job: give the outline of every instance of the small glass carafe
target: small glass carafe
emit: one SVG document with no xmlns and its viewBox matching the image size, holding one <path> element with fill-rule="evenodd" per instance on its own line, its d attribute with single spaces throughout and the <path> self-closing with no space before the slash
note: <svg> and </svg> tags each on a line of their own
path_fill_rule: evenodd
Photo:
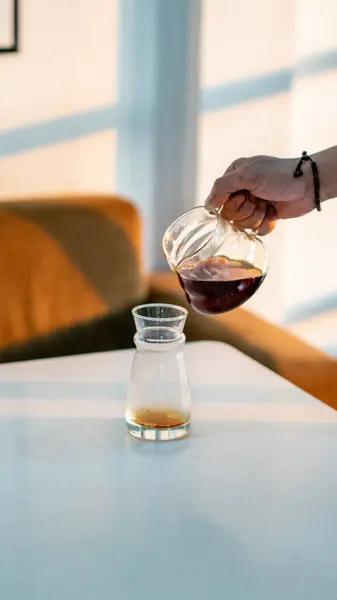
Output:
<svg viewBox="0 0 337 600">
<path fill-rule="evenodd" d="M 185 437 L 190 429 L 191 411 L 189 390 L 185 368 L 184 353 L 185 336 L 183 331 L 188 311 L 181 307 L 167 304 L 147 304 L 135 307 L 132 311 L 136 327 L 136 332 L 134 339 L 136 347 L 128 390 L 126 412 L 125 418 L 129 432 L 135 437 L 155 441 L 167 441 Z"/>
</svg>

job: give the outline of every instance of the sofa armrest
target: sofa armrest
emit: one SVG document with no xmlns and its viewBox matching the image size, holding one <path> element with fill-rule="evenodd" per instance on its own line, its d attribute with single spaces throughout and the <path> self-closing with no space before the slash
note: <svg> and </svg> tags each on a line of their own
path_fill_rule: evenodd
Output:
<svg viewBox="0 0 337 600">
<path fill-rule="evenodd" d="M 190 309 L 186 327 L 186 333 L 188 341 L 205 340 L 222 341 L 231 345 L 322 401 L 337 409 L 337 362 L 325 354 L 278 326 L 268 322 L 245 309 L 239 308 L 231 312 L 216 316 L 205 316 Z M 156 273 L 151 275 L 151 301 L 160 301 L 179 304 L 189 308 L 176 276 L 172 273 Z"/>
</svg>

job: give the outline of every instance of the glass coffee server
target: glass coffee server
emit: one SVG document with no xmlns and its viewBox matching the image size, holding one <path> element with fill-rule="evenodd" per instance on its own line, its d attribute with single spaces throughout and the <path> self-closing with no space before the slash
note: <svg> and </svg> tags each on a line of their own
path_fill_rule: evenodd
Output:
<svg viewBox="0 0 337 600">
<path fill-rule="evenodd" d="M 218 211 L 212 212 L 203 207 L 196 207 L 186 212 L 170 225 L 163 237 L 163 251 L 170 267 L 177 275 L 188 301 L 195 310 L 208 314 L 216 314 L 226 312 L 239 306 L 245 302 L 255 293 L 262 283 L 267 273 L 269 260 L 268 251 L 262 240 L 252 233 L 240 231 L 227 221 L 223 220 Z"/>
</svg>

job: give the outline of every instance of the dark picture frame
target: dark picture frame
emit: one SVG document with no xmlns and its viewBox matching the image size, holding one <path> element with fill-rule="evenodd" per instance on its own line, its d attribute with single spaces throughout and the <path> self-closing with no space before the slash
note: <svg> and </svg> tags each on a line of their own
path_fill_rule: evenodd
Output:
<svg viewBox="0 0 337 600">
<path fill-rule="evenodd" d="M 12 15 L 11 24 L 8 25 L 11 30 L 11 35 L 12 39 L 8 45 L 1 45 L 1 39 L 0 42 L 0 54 L 4 54 L 18 52 L 19 50 L 19 0 L 6 0 L 11 3 L 11 7 Z"/>
</svg>

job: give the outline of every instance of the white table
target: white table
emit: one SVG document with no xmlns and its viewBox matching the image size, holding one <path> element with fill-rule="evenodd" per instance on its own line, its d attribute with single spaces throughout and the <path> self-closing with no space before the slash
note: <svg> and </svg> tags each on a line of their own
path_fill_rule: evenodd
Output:
<svg viewBox="0 0 337 600">
<path fill-rule="evenodd" d="M 123 422 L 124 394 L 132 357 L 129 351 L 0 366 L 0 527 L 1 598 L 5 600 L 129 600 L 133 599 L 187 600 L 337 600 L 337 413 L 226 345 L 206 342 L 186 346 L 186 359 L 190 375 L 195 424 L 190 438 L 179 442 L 159 443 L 137 441 L 126 433 Z"/>
</svg>

